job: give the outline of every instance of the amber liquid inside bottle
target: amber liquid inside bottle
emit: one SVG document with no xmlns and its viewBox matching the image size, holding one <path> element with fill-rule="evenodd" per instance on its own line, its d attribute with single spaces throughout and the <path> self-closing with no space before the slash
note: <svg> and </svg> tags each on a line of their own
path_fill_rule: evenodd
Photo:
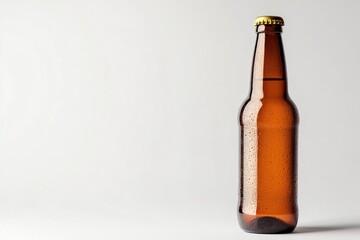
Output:
<svg viewBox="0 0 360 240">
<path fill-rule="evenodd" d="M 240 197 L 238 213 L 239 224 L 245 231 L 255 233 L 283 233 L 292 232 L 296 226 L 298 217 L 297 198 L 297 141 L 298 115 L 296 107 L 289 97 L 287 90 L 287 79 L 284 54 L 281 37 L 282 27 L 278 25 L 258 25 L 257 30 L 257 40 L 253 64 L 250 96 L 243 105 L 240 112 L 241 141 L 240 152 Z"/>
</svg>

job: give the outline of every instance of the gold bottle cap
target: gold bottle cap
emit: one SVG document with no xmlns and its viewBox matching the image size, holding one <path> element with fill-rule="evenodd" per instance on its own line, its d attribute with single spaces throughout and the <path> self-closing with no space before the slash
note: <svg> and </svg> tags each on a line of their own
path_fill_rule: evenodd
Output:
<svg viewBox="0 0 360 240">
<path fill-rule="evenodd" d="M 281 17 L 277 16 L 260 16 L 255 19 L 254 24 L 255 26 L 264 25 L 279 25 L 283 26 L 284 25 L 284 21 Z"/>
</svg>

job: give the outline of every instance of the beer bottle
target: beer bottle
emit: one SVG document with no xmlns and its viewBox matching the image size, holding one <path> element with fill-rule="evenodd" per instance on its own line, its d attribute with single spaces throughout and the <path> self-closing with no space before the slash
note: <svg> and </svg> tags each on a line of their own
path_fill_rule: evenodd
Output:
<svg viewBox="0 0 360 240">
<path fill-rule="evenodd" d="M 296 107 L 288 95 L 286 70 L 284 53 L 281 35 L 284 22 L 281 17 L 273 16 L 262 16 L 255 19 L 257 37 L 252 67 L 251 86 L 250 95 L 243 105 L 240 111 L 240 137 L 241 141 L 240 148 L 240 190 L 238 214 L 239 224 L 244 231 L 254 233 L 285 233 L 292 232 L 296 226 L 298 217 L 297 196 L 297 146 L 298 116 Z"/>
</svg>

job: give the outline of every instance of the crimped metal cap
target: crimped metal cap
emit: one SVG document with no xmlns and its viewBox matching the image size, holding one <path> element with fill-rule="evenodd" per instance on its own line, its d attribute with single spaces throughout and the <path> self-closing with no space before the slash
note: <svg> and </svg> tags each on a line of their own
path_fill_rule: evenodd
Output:
<svg viewBox="0 0 360 240">
<path fill-rule="evenodd" d="M 279 25 L 283 26 L 284 25 L 284 21 L 281 17 L 277 16 L 260 16 L 255 19 L 254 24 L 255 26 L 264 25 Z"/>
</svg>

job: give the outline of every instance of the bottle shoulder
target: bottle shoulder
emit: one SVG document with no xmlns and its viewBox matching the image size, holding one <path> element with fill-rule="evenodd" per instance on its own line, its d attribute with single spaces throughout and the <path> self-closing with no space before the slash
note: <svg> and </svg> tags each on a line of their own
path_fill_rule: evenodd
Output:
<svg viewBox="0 0 360 240">
<path fill-rule="evenodd" d="M 246 125 L 271 125 L 292 126 L 296 126 L 299 122 L 299 116 L 297 108 L 293 101 L 287 97 L 285 98 L 264 98 L 260 99 L 252 98 L 247 99 L 243 104 L 240 110 L 239 120 L 241 126 Z"/>
</svg>

